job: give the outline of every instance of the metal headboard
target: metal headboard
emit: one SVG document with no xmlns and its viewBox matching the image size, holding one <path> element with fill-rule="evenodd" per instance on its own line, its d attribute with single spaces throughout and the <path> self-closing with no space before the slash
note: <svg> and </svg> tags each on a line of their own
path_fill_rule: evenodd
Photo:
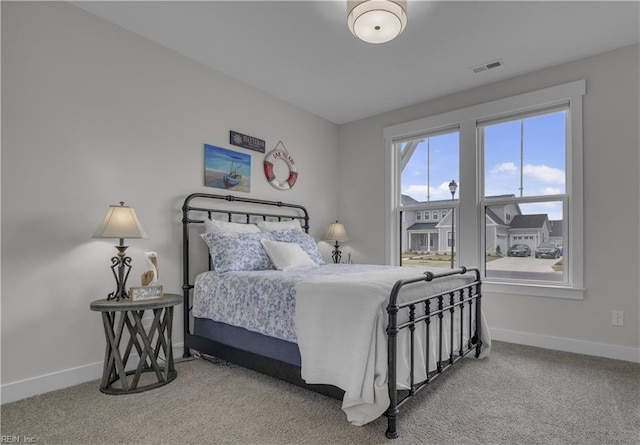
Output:
<svg viewBox="0 0 640 445">
<path fill-rule="evenodd" d="M 182 221 L 183 229 L 183 295 L 184 333 L 190 333 L 190 325 L 189 314 L 191 310 L 190 291 L 195 287 L 190 281 L 190 268 L 189 228 L 191 224 L 204 224 L 203 214 L 206 214 L 210 220 L 214 214 L 226 214 L 229 222 L 253 223 L 257 218 L 266 221 L 299 220 L 305 232 L 309 233 L 309 217 L 308 212 L 304 206 L 278 201 L 272 201 L 248 198 L 229 195 L 222 195 L 203 193 L 194 193 L 187 196 L 182 207 L 183 215 Z M 255 211 L 249 208 L 253 205 L 291 209 L 288 213 L 284 211 L 270 212 Z M 217 201 L 226 201 L 233 204 L 218 204 Z M 188 356 L 188 349 L 185 345 L 185 356 Z M 198 205 L 191 205 L 192 201 L 196 201 Z M 243 221 L 238 221 L 239 216 Z"/>
</svg>

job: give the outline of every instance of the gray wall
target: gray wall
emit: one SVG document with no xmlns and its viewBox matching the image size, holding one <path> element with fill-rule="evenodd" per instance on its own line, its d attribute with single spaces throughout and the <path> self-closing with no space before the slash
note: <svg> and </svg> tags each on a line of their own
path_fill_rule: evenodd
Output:
<svg viewBox="0 0 640 445">
<path fill-rule="evenodd" d="M 638 273 L 640 268 L 639 253 L 639 132 L 639 46 L 635 45 L 588 58 L 572 62 L 344 125 L 340 127 L 340 176 L 341 194 L 339 214 L 347 228 L 358 227 L 350 242 L 356 262 L 384 263 L 384 195 L 385 166 L 383 128 L 389 126 L 580 79 L 586 79 L 587 93 L 584 98 L 584 202 L 585 298 L 581 301 L 499 294 L 487 294 L 484 306 L 489 325 L 502 338 L 537 338 L 539 344 L 553 344 L 565 339 L 578 349 L 585 342 L 589 351 L 597 351 L 600 344 L 620 347 L 623 352 L 637 356 L 640 343 Z M 611 326 L 611 311 L 624 310 L 624 327 Z"/>
<path fill-rule="evenodd" d="M 2 384 L 102 362 L 105 341 L 100 315 L 89 310 L 89 302 L 104 297 L 115 285 L 109 266 L 117 240 L 95 240 L 91 237 L 110 205 L 122 200 L 134 207 L 150 239 L 126 241 L 134 264 L 129 284 L 138 283 L 146 250 L 158 251 L 161 281 L 167 292 L 181 292 L 180 208 L 185 195 L 194 192 L 226 192 L 203 186 L 203 145 L 208 143 L 252 154 L 252 197 L 306 203 L 311 215 L 311 233 L 318 239 L 337 214 L 338 131 L 337 126 L 211 70 L 176 53 L 116 27 L 66 3 L 2 2 L 2 346 Z M 298 164 L 299 179 L 292 191 L 278 191 L 267 183 L 261 170 L 264 155 L 228 145 L 229 130 L 235 130 L 267 140 L 267 152 L 281 139 Z M 182 324 L 179 310 L 174 325 L 174 342 L 182 343 Z M 330 246 L 320 243 L 325 254 Z"/>
</svg>

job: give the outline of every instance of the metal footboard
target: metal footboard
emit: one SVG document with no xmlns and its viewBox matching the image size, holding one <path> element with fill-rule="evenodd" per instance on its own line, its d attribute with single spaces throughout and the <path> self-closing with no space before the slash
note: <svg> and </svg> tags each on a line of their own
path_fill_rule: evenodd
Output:
<svg viewBox="0 0 640 445">
<path fill-rule="evenodd" d="M 387 437 L 391 439 L 398 437 L 396 419 L 401 407 L 426 386 L 470 352 L 475 350 L 475 356 L 479 357 L 482 348 L 481 325 L 482 320 L 481 309 L 481 286 L 480 273 L 478 268 L 461 268 L 437 274 L 429 272 L 418 278 L 398 281 L 393 287 L 387 308 L 388 318 L 387 334 L 388 338 L 388 381 L 390 404 L 386 414 L 388 420 Z M 450 276 L 467 273 L 472 272 L 476 275 L 473 282 L 454 289 L 447 289 L 444 293 L 426 296 L 407 302 L 398 303 L 398 297 L 403 287 L 414 283 L 429 282 Z M 404 330 L 408 331 L 410 351 L 409 390 L 398 390 L 397 380 L 398 346 L 398 335 Z M 415 356 L 417 340 L 416 327 L 424 324 L 425 365 L 426 379 L 415 382 Z M 430 363 L 431 352 L 431 331 L 434 323 L 436 327 L 437 339 L 436 363 Z M 444 319 L 448 312 L 450 329 L 448 333 L 443 331 Z M 449 351 L 448 358 L 443 355 L 444 339 L 448 340 Z M 459 334 L 459 348 L 454 352 L 455 334 Z M 464 341 L 465 322 L 467 327 L 468 340 Z M 432 365 L 436 366 L 434 371 L 428 371 Z M 458 315 L 458 326 L 456 326 L 456 311 Z"/>
</svg>

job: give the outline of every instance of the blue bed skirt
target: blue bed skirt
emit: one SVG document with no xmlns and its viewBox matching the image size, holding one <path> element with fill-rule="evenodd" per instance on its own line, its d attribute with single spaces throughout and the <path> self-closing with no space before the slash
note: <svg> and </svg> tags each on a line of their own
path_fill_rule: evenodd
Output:
<svg viewBox="0 0 640 445">
<path fill-rule="evenodd" d="M 264 356 L 299 367 L 301 366 L 301 361 L 299 349 L 297 344 L 291 342 L 250 331 L 246 329 L 202 318 L 194 318 L 194 335 L 206 338 L 228 346 Z"/>
</svg>

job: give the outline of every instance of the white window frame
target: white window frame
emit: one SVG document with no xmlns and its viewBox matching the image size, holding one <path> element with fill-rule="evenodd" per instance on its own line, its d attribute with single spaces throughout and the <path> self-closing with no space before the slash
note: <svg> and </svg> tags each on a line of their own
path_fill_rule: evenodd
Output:
<svg viewBox="0 0 640 445">
<path fill-rule="evenodd" d="M 388 264 L 397 265 L 401 263 L 398 243 L 401 176 L 399 172 L 400 160 L 400 151 L 395 148 L 395 143 L 448 127 L 458 126 L 460 149 L 460 166 L 459 177 L 465 179 L 456 204 L 457 225 L 456 248 L 459 265 L 483 265 L 484 245 L 483 226 L 484 210 L 480 204 L 482 200 L 480 182 L 483 177 L 483 160 L 478 145 L 478 122 L 496 116 L 527 112 L 544 107 L 568 102 L 566 135 L 567 139 L 566 162 L 567 183 L 565 192 L 568 197 L 563 214 L 569 232 L 563 247 L 569 252 L 565 266 L 567 270 L 567 283 L 561 284 L 522 282 L 507 282 L 490 278 L 483 278 L 483 291 L 557 298 L 584 299 L 583 202 L 583 126 L 582 102 L 586 89 L 586 80 L 576 81 L 497 100 L 384 128 L 386 170 L 385 175 L 385 260 Z"/>
</svg>

